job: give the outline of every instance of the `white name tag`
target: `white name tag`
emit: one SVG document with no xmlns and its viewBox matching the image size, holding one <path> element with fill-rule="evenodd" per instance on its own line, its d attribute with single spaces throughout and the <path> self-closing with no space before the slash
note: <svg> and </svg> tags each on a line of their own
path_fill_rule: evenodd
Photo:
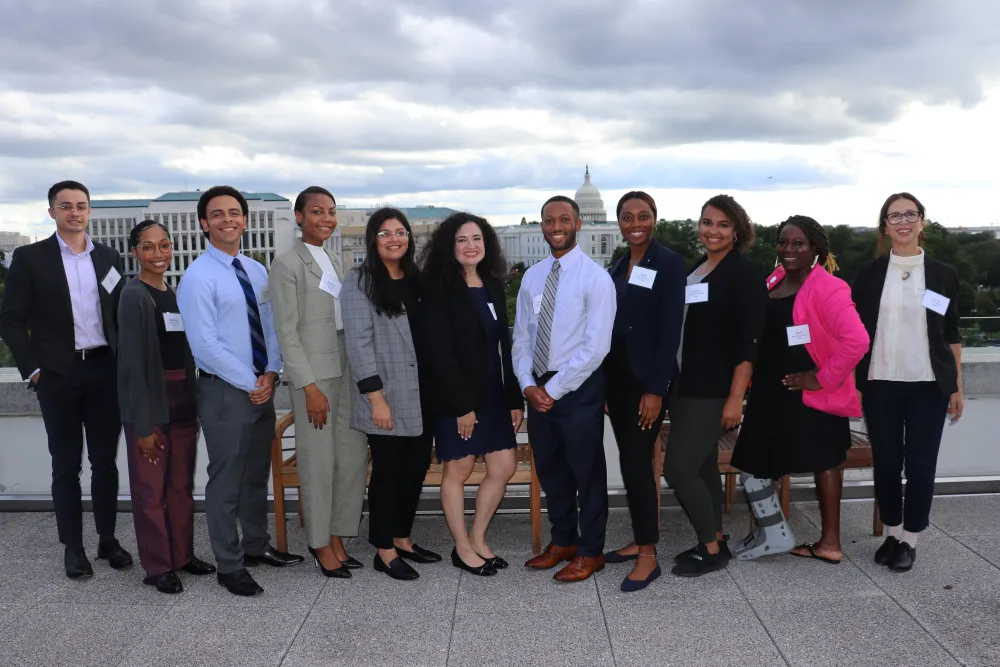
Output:
<svg viewBox="0 0 1000 667">
<path fill-rule="evenodd" d="M 808 324 L 804 324 L 802 325 L 787 327 L 786 332 L 787 330 L 788 346 L 794 346 L 803 345 L 811 342 L 811 338 Z"/>
<path fill-rule="evenodd" d="M 653 270 L 637 266 L 633 268 L 628 281 L 629 284 L 640 286 L 648 289 L 652 288 L 657 272 Z"/>
<path fill-rule="evenodd" d="M 490 311 L 492 315 L 494 320 L 497 320 L 497 314 L 493 302 L 492 304 L 491 302 L 487 304 Z"/>
<path fill-rule="evenodd" d="M 343 284 L 334 276 L 327 273 L 324 273 L 321 279 L 319 286 L 321 290 L 339 299 L 339 295 Z"/>
<path fill-rule="evenodd" d="M 171 313 L 167 312 L 163 314 L 166 332 L 184 332 L 185 330 L 183 320 L 180 313 Z"/>
<path fill-rule="evenodd" d="M 111 294 L 121 279 L 121 276 L 114 266 L 112 266 L 103 280 L 102 280 L 101 284 L 108 293 Z"/>
<path fill-rule="evenodd" d="M 922 300 L 922 306 L 941 315 L 945 315 L 948 307 L 950 303 L 950 299 L 931 290 L 927 289 L 924 294 Z"/>
<path fill-rule="evenodd" d="M 258 299 L 258 303 L 262 305 L 269 303 L 269 285 L 263 285 L 259 290 Z"/>
<path fill-rule="evenodd" d="M 534 297 L 533 298 L 533 313 L 537 316 L 540 312 L 543 298 L 543 295 L 539 295 Z"/>
<path fill-rule="evenodd" d="M 708 284 L 702 283 L 698 284 L 686 286 L 685 293 L 685 304 L 708 302 Z"/>
</svg>

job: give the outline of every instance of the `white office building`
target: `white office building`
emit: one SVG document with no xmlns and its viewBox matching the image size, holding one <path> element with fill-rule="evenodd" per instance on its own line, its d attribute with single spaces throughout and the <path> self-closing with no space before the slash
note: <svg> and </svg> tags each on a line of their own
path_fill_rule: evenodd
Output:
<svg viewBox="0 0 1000 667">
<path fill-rule="evenodd" d="M 19 247 L 30 244 L 32 242 L 30 237 L 16 232 L 0 231 L 0 251 L 2 251 L 4 256 L 3 261 L 4 265 L 9 267 L 10 262 L 14 250 Z"/>
</svg>

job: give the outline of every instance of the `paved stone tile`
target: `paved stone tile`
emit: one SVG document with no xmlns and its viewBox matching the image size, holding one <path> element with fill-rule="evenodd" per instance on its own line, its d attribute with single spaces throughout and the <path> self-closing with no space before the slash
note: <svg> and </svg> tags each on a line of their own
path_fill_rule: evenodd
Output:
<svg viewBox="0 0 1000 667">
<path fill-rule="evenodd" d="M 989 562 L 995 567 L 1000 568 L 1000 536 L 992 535 L 958 535 L 954 539 L 965 546 L 981 558 Z"/>
<path fill-rule="evenodd" d="M 31 604 L 14 604 L 0 603 L 0 631 L 25 614 L 30 608 Z"/>
<path fill-rule="evenodd" d="M 51 554 L 47 557 L 34 559 L 24 552 L 16 552 L 0 563 L 0 603 L 35 603 L 64 581 L 69 582 L 66 577 L 61 552 L 57 561 Z"/>
<path fill-rule="evenodd" d="M 755 604 L 773 600 L 811 598 L 823 599 L 833 597 L 870 596 L 882 595 L 879 590 L 862 571 L 846 558 L 837 566 L 817 560 L 783 555 L 775 557 L 746 562 L 734 561 L 729 565 L 728 571 L 747 598 Z"/>
<path fill-rule="evenodd" d="M 898 602 L 945 647 L 969 667 L 994 667 L 1000 663 L 1000 597 L 995 590 L 957 591 L 952 590 L 926 595 L 908 595 L 899 597 Z"/>
<path fill-rule="evenodd" d="M 39 512 L 7 513 L 0 511 L 0 563 L 10 559 L 16 559 L 34 556 L 44 558 L 58 555 L 61 561 L 63 547 L 59 542 L 53 513 Z"/>
<path fill-rule="evenodd" d="M 952 536 L 963 535 L 1000 535 L 1000 523 L 997 519 L 1000 514 L 1000 494 L 992 495 L 956 496 L 936 497 L 932 506 L 931 524 Z"/>
<path fill-rule="evenodd" d="M 312 605 L 329 581 L 313 565 L 310 560 L 300 564 L 278 568 L 262 565 L 247 569 L 265 592 L 255 597 L 243 597 L 232 594 L 218 583 L 216 575 L 196 577 L 184 573 L 180 575 L 186 590 L 177 597 L 176 605 L 186 607 L 199 606 L 252 608 Z"/>
<path fill-rule="evenodd" d="M 841 536 L 842 542 L 847 543 L 854 539 L 872 537 L 872 515 L 875 501 L 869 500 L 846 500 L 841 502 Z M 818 501 L 793 503 L 791 513 L 793 517 L 798 514 L 805 516 L 817 529 L 821 527 L 821 519 Z"/>
</svg>

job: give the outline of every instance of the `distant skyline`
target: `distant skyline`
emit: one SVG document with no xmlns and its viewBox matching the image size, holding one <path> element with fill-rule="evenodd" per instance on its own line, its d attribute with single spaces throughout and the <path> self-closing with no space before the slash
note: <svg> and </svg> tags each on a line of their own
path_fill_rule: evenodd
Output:
<svg viewBox="0 0 1000 667">
<path fill-rule="evenodd" d="M 432 204 L 473 211 L 500 225 L 538 218 L 539 204 L 555 192 L 573 196 L 587 163 L 610 216 L 622 192 L 641 188 L 653 194 L 662 218 L 695 218 L 704 200 L 720 191 L 732 194 L 764 225 L 801 212 L 827 224 L 872 225 L 887 194 L 908 189 L 924 201 L 929 217 L 950 226 L 999 225 L 1000 170 L 995 164 L 1000 147 L 1000 6 L 975 0 L 803 3 L 797 0 L 508 0 L 505 4 L 432 0 L 282 0 L 150 0 L 140 3 L 9 0 L 0 29 L 0 229 L 41 237 L 55 229 L 46 213 L 45 190 L 55 181 L 71 177 L 87 184 L 95 198 L 147 197 L 226 182 L 248 191 L 271 191 L 290 198 L 312 183 L 333 190 L 341 206 Z M 59 26 L 73 26 L 69 40 Z"/>
</svg>

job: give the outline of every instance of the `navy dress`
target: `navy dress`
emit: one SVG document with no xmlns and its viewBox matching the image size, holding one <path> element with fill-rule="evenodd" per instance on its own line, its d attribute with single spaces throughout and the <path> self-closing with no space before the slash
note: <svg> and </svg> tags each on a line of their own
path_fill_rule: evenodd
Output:
<svg viewBox="0 0 1000 667">
<path fill-rule="evenodd" d="M 491 304 L 488 292 L 483 286 L 469 289 L 485 329 L 488 350 L 494 351 L 489 356 L 484 401 L 475 411 L 477 422 L 469 439 L 464 441 L 458 433 L 457 419 L 453 417 L 437 417 L 435 425 L 435 444 L 438 461 L 456 460 L 471 455 L 483 455 L 488 453 L 516 447 L 516 441 L 504 386 L 500 350 L 500 336 L 508 334 L 490 309 L 491 305 L 495 308 L 503 308 L 506 304 Z"/>
</svg>

